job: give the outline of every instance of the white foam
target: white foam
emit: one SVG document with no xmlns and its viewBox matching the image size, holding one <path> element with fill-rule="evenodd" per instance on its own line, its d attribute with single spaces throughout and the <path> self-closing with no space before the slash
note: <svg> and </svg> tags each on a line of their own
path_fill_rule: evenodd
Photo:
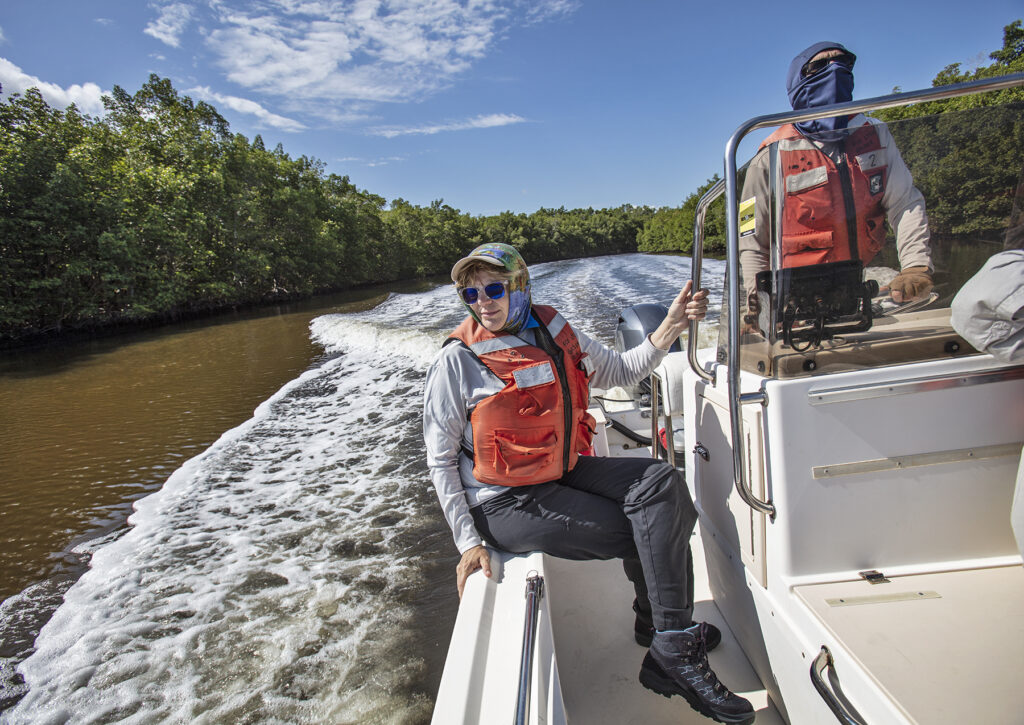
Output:
<svg viewBox="0 0 1024 725">
<path fill-rule="evenodd" d="M 160 491 L 136 503 L 128 534 L 97 548 L 89 571 L 73 586 L 36 641 L 36 652 L 20 666 L 31 689 L 16 707 L 0 716 L 2 723 L 97 722 L 232 722 L 248 720 L 291 722 L 395 722 L 427 719 L 431 705 L 405 685 L 421 675 L 422 662 L 408 656 L 413 603 L 404 593 L 412 583 L 423 586 L 423 539 L 445 527 L 427 478 L 421 435 L 420 411 L 423 374 L 447 333 L 465 314 L 448 285 L 418 295 L 394 295 L 373 310 L 357 314 L 321 316 L 311 323 L 311 334 L 337 356 L 294 380 L 257 408 L 252 419 L 223 435 L 213 446 L 175 471 Z M 536 266 L 535 300 L 554 304 L 573 323 L 609 344 L 618 310 L 636 302 L 671 299 L 688 274 L 688 260 L 631 255 Z M 452 588 L 448 578 L 435 587 Z"/>
</svg>

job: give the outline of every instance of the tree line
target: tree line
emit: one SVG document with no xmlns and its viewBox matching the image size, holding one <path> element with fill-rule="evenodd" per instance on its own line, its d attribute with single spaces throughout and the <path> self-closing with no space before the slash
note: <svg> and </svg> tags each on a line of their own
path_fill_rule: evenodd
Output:
<svg viewBox="0 0 1024 725">
<path fill-rule="evenodd" d="M 926 198 L 929 225 L 933 240 L 967 239 L 1001 244 L 1015 200 L 1020 196 L 1024 177 L 1024 88 L 1014 88 L 881 110 L 872 114 L 887 123 L 901 154 L 913 174 L 915 184 Z M 1004 27 L 1003 48 L 988 55 L 994 63 L 963 72 L 958 64 L 951 64 L 937 74 L 931 85 L 936 87 L 1024 72 L 1024 30 L 1020 19 Z"/>
<path fill-rule="evenodd" d="M 613 209 L 540 209 L 533 213 L 472 217 L 438 200 L 425 208 L 357 188 L 348 177 L 327 173 L 322 161 L 265 148 L 262 138 L 234 134 L 214 106 L 180 95 L 168 80 L 154 76 L 134 95 L 117 86 L 104 101 L 106 112 L 100 119 L 81 114 L 73 105 L 63 110 L 48 106 L 37 89 L 0 98 L 0 342 L 114 323 L 159 320 L 234 306 L 282 300 L 357 286 L 447 273 L 452 263 L 481 242 L 503 242 L 517 246 L 531 262 L 628 252 L 691 251 L 696 202 L 719 178 L 716 174 L 676 207 L 649 208 L 626 205 Z M 1019 160 L 1023 92 L 1018 88 L 985 98 L 977 96 L 878 112 L 890 127 L 926 198 L 944 198 L 970 165 L 998 163 L 1005 183 L 1016 172 L 1007 158 Z M 1005 192 L 963 188 L 944 206 L 929 206 L 930 219 L 939 232 L 995 224 L 1007 203 Z M 1019 20 L 1004 28 L 1004 48 L 991 54 L 993 64 L 966 74 L 953 64 L 936 76 L 935 85 L 1024 70 L 1024 34 Z M 980 140 L 985 120 L 962 123 L 951 113 L 992 102 L 1002 104 L 1011 132 L 1002 142 Z M 725 250 L 725 210 L 721 198 L 710 207 L 705 226 L 705 251 L 710 254 Z M 959 136 L 968 151 L 935 147 L 940 132 Z M 940 153 L 944 163 L 925 162 Z"/>
<path fill-rule="evenodd" d="M 0 100 L 0 341 L 111 323 L 169 319 L 196 312 L 300 297 L 362 285 L 447 273 L 454 261 L 483 242 L 505 242 L 519 247 L 532 262 L 636 251 L 637 236 L 655 210 L 627 205 L 614 209 L 541 209 L 529 215 L 508 212 L 488 217 L 470 216 L 439 200 L 424 208 L 396 198 L 389 205 L 383 197 L 356 187 L 347 177 L 328 173 L 320 160 L 289 156 L 280 145 L 269 151 L 261 140 L 233 133 L 214 107 L 179 94 L 168 80 L 154 76 L 135 94 L 118 87 L 104 100 L 106 113 L 98 119 L 82 115 L 73 105 L 63 110 L 50 107 L 35 88 Z"/>
</svg>

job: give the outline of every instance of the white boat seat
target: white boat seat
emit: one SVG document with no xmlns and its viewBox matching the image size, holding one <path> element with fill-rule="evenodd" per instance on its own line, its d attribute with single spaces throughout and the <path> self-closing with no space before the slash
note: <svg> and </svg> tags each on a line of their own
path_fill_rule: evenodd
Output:
<svg viewBox="0 0 1024 725">
<path fill-rule="evenodd" d="M 661 400 L 660 414 L 673 416 L 682 415 L 684 410 L 684 371 L 688 369 L 688 360 L 686 352 L 672 352 L 667 355 L 654 371 L 660 380 Z"/>
</svg>

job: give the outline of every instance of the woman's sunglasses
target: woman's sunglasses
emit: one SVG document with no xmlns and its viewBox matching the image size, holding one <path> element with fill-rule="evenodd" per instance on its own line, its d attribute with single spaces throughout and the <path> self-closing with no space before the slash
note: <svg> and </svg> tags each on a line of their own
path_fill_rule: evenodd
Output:
<svg viewBox="0 0 1024 725">
<path fill-rule="evenodd" d="M 506 288 L 506 282 L 494 282 L 484 286 L 482 292 L 489 300 L 498 300 L 505 296 Z M 468 305 L 472 305 L 478 301 L 480 296 L 480 290 L 474 287 L 466 287 L 459 289 L 459 293 L 464 302 Z"/>
<path fill-rule="evenodd" d="M 802 74 L 805 78 L 811 76 L 826 68 L 830 63 L 836 63 L 851 70 L 854 64 L 855 57 L 849 54 L 843 54 L 839 56 L 809 61 L 802 67 Z"/>
</svg>

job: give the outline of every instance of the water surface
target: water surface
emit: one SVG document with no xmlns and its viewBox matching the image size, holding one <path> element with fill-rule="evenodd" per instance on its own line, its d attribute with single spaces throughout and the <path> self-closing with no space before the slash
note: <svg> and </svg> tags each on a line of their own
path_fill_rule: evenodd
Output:
<svg viewBox="0 0 1024 725">
<path fill-rule="evenodd" d="M 457 555 L 427 476 L 420 427 L 421 389 L 426 370 L 444 338 L 465 314 L 448 285 L 388 296 L 370 309 L 339 309 L 329 314 L 266 321 L 259 329 L 201 327 L 173 346 L 166 335 L 137 343 L 150 348 L 143 364 L 126 349 L 102 360 L 86 358 L 51 373 L 73 401 L 38 425 L 37 439 L 70 462 L 56 478 L 79 476 L 66 490 L 82 490 L 85 506 L 48 517 L 46 502 L 11 491 L 8 501 L 32 501 L 34 521 L 54 535 L 67 521 L 113 519 L 135 498 L 130 530 L 62 549 L 43 536 L 33 546 L 92 559 L 89 571 L 72 586 L 20 666 L 29 690 L 0 722 L 348 722 L 411 723 L 428 722 L 457 605 L 453 574 Z M 636 302 L 669 301 L 689 274 L 689 259 L 627 255 L 533 266 L 535 300 L 553 304 L 582 331 L 610 344 L 618 311 Z M 208 436 L 175 441 L 176 426 L 189 416 L 224 406 L 236 381 L 252 395 L 222 419 L 210 416 Z M 108 453 L 91 461 L 95 447 L 64 454 L 66 436 L 44 434 L 53 425 L 72 432 L 94 426 Z M 137 456 L 133 435 L 147 428 L 166 434 L 179 458 Z M 31 585 L 0 606 L 0 627 L 10 626 L 32 601 Z M 127 459 L 125 466 L 163 483 L 158 492 L 143 497 L 153 486 L 105 472 Z M 234 373 L 211 381 L 206 374 L 213 360 L 234 355 Z M 124 496 L 117 505 L 91 504 L 90 492 L 119 487 Z M 712 261 L 705 266 L 705 285 L 720 290 L 723 264 Z M 270 380 L 270 358 L 288 382 Z M 78 384 L 58 381 L 74 367 Z M 129 389 L 144 402 L 126 403 Z M 87 387 L 96 391 L 80 398 L 76 390 Z M 5 385 L 24 380 L 8 373 Z M 46 395 L 36 406 L 55 405 Z"/>
</svg>

